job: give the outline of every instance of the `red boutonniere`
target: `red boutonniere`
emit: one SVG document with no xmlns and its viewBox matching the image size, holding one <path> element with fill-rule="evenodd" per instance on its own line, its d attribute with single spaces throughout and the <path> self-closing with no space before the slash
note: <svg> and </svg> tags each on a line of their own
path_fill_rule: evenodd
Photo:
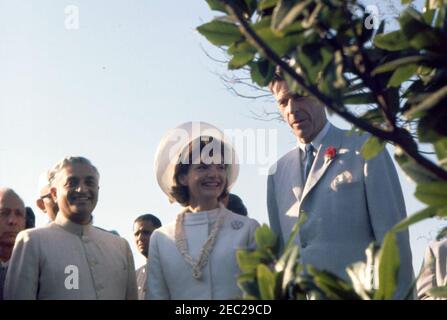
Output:
<svg viewBox="0 0 447 320">
<path fill-rule="evenodd" d="M 325 152 L 324 156 L 326 161 L 329 160 L 330 160 L 334 159 L 337 153 L 336 149 L 332 146 L 329 146 L 325 151 Z"/>
</svg>

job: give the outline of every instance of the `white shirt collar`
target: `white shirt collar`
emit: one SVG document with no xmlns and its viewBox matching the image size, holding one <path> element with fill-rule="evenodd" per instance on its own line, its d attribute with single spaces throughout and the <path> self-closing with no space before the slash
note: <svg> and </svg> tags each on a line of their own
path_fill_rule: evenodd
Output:
<svg viewBox="0 0 447 320">
<path fill-rule="evenodd" d="M 92 225 L 92 218 L 91 218 L 89 223 L 85 225 L 82 225 L 72 222 L 61 213 L 59 212 L 56 217 L 54 223 L 58 225 L 64 229 L 69 232 L 77 235 L 81 237 L 82 236 L 87 232 Z"/>
<path fill-rule="evenodd" d="M 1 267 L 5 268 L 9 266 L 9 260 L 5 262 L 0 261 L 1 265 Z"/>
<path fill-rule="evenodd" d="M 322 143 L 322 142 L 329 130 L 330 126 L 330 124 L 328 120 L 325 125 L 320 131 L 314 139 L 310 142 L 316 151 L 317 151 Z M 301 151 L 305 152 L 305 148 L 306 144 L 302 142 L 298 139 L 298 146 L 301 150 Z"/>
</svg>

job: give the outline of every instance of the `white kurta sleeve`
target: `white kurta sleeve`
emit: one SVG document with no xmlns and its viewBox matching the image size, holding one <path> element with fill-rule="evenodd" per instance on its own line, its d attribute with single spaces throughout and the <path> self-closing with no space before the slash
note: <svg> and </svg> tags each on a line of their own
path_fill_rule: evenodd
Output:
<svg viewBox="0 0 447 320">
<path fill-rule="evenodd" d="M 40 258 L 39 239 L 26 231 L 22 231 L 17 236 L 13 252 L 11 257 L 5 282 L 4 298 L 7 300 L 33 300 L 37 299 L 39 280 Z"/>
<path fill-rule="evenodd" d="M 128 273 L 128 277 L 126 293 L 126 300 L 138 300 L 138 294 L 135 269 L 133 256 L 129 245 L 127 241 L 123 239 L 125 243 L 125 247 L 127 259 Z"/>
<path fill-rule="evenodd" d="M 372 228 L 375 238 L 378 242 L 382 242 L 386 233 L 395 225 L 400 221 L 406 217 L 406 212 L 404 200 L 396 169 L 386 149 L 378 155 L 365 163 L 364 170 L 366 197 L 367 207 Z M 412 284 L 414 277 L 412 265 L 412 258 L 409 240 L 409 233 L 407 229 L 397 234 L 397 239 L 400 255 L 400 268 L 398 278 L 398 288 L 394 298 L 404 298 Z"/>
<path fill-rule="evenodd" d="M 170 300 L 170 296 L 163 272 L 163 266 L 161 262 L 160 255 L 159 245 L 158 240 L 160 233 L 156 231 L 151 236 L 149 249 L 149 253 L 147 267 L 148 275 L 147 277 L 146 300 Z"/>
</svg>

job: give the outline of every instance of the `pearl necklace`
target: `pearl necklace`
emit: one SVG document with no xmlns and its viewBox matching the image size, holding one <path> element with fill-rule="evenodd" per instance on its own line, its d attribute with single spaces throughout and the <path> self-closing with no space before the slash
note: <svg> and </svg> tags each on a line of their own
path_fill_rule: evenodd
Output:
<svg viewBox="0 0 447 320">
<path fill-rule="evenodd" d="M 199 257 L 197 261 L 188 253 L 188 248 L 186 235 L 184 229 L 184 219 L 186 212 L 179 214 L 176 219 L 175 234 L 175 240 L 176 246 L 186 263 L 188 263 L 192 268 L 192 276 L 196 279 L 200 279 L 202 275 L 202 270 L 208 262 L 209 256 L 212 252 L 217 235 L 223 224 L 225 217 L 225 213 L 222 213 L 220 208 L 217 213 L 217 219 L 212 228 L 209 236 L 204 245 L 200 250 Z"/>
</svg>

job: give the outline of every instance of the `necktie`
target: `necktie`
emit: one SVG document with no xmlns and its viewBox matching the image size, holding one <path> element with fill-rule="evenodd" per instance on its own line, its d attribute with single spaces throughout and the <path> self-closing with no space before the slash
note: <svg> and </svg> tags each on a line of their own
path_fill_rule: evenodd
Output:
<svg viewBox="0 0 447 320">
<path fill-rule="evenodd" d="M 305 146 L 306 155 L 305 164 L 305 178 L 307 181 L 307 178 L 311 169 L 314 159 L 314 155 L 313 153 L 314 149 L 312 145 L 310 143 Z"/>
</svg>

